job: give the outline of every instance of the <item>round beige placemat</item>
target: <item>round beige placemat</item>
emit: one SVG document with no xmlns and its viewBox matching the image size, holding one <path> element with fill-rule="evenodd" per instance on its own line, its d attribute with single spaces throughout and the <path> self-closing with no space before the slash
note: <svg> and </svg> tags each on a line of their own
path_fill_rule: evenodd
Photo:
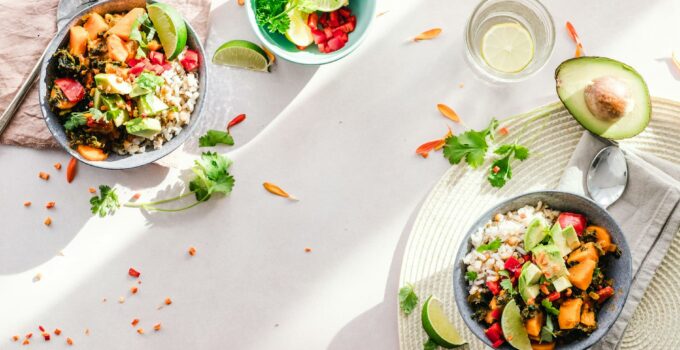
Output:
<svg viewBox="0 0 680 350">
<path fill-rule="evenodd" d="M 482 349 L 486 346 L 468 330 L 458 312 L 453 298 L 452 269 L 457 249 L 470 225 L 486 210 L 503 199 L 532 190 L 556 188 L 560 178 L 584 130 L 558 102 L 500 122 L 511 132 L 506 136 L 497 139 L 500 143 L 517 138 L 533 152 L 527 161 L 513 163 L 513 178 L 501 189 L 494 189 L 487 183 L 485 169 L 471 170 L 461 165 L 451 167 L 435 186 L 423 204 L 414 224 L 405 249 L 399 286 L 412 282 L 422 302 L 428 295 L 436 295 L 446 306 L 447 313 L 472 349 Z M 678 327 L 680 318 L 680 235 L 676 235 L 668 252 L 638 307 L 624 335 L 622 349 L 680 349 L 680 333 Z M 620 146 L 652 153 L 675 163 L 680 163 L 680 103 L 653 97 L 653 120 L 644 132 L 632 139 L 622 141 Z M 422 349 L 427 336 L 421 328 L 420 307 L 409 316 L 399 312 L 398 321 L 401 350 Z"/>
</svg>

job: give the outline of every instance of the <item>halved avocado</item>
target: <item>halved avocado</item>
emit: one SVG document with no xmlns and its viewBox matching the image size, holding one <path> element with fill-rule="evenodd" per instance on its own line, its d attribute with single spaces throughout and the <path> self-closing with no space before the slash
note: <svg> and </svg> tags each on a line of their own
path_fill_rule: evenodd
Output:
<svg viewBox="0 0 680 350">
<path fill-rule="evenodd" d="M 651 100 L 647 85 L 639 73 L 629 66 L 621 62 L 606 57 L 589 57 L 585 56 L 566 60 L 556 68 L 555 76 L 558 96 L 572 116 L 586 129 L 605 138 L 614 139 L 623 139 L 637 135 L 645 129 L 651 118 Z"/>
</svg>

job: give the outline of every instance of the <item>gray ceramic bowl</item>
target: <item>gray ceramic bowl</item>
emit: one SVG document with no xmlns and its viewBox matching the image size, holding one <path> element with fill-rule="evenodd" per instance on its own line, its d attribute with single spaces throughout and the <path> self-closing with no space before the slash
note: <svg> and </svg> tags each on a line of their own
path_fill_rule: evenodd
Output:
<svg viewBox="0 0 680 350">
<path fill-rule="evenodd" d="M 566 344 L 557 344 L 556 349 L 566 349 L 573 350 L 589 348 L 599 340 L 607 333 L 618 317 L 627 298 L 632 279 L 632 262 L 629 248 L 621 230 L 613 218 L 603 209 L 594 202 L 584 197 L 569 193 L 557 191 L 540 191 L 525 194 L 506 200 L 488 211 L 477 220 L 467 233 L 458 251 L 454 265 L 453 282 L 455 301 L 463 319 L 472 332 L 487 345 L 491 347 L 491 343 L 483 332 L 487 326 L 472 319 L 473 310 L 467 301 L 468 291 L 468 284 L 464 277 L 466 269 L 462 259 L 471 249 L 470 236 L 497 214 L 515 210 L 526 205 L 535 205 L 539 200 L 556 210 L 580 213 L 585 215 L 589 223 L 606 228 L 612 237 L 612 241 L 618 245 L 623 253 L 619 260 L 612 257 L 603 258 L 606 268 L 607 277 L 615 280 L 614 286 L 615 292 L 614 297 L 605 302 L 597 317 L 598 329 L 589 336 Z M 499 349 L 514 349 L 507 342 L 502 345 Z"/>
<path fill-rule="evenodd" d="M 69 28 L 87 13 L 96 12 L 102 15 L 109 12 L 124 12 L 136 7 L 145 7 L 148 2 L 144 0 L 110 0 L 98 2 L 76 14 L 56 35 L 49 45 L 41 68 L 39 86 L 39 94 L 41 109 L 45 120 L 50 131 L 58 142 L 67 152 L 80 161 L 96 167 L 107 169 L 124 169 L 138 167 L 155 161 L 165 156 L 177 148 L 188 139 L 202 114 L 208 81 L 207 67 L 204 50 L 200 40 L 187 20 L 187 44 L 189 48 L 198 52 L 200 65 L 198 73 L 199 77 L 199 96 L 189 124 L 185 126 L 179 134 L 164 144 L 162 148 L 157 150 L 148 150 L 144 153 L 124 156 L 111 153 L 106 161 L 87 161 L 69 146 L 67 138 L 58 116 L 49 108 L 48 101 L 49 88 L 56 77 L 55 63 L 52 57 L 57 50 L 68 45 Z"/>
</svg>

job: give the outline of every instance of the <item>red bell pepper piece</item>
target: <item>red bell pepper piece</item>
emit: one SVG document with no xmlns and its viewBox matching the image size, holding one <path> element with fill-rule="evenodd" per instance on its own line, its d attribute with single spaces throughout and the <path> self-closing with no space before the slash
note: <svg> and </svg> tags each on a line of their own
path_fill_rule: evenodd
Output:
<svg viewBox="0 0 680 350">
<path fill-rule="evenodd" d="M 493 295 L 498 295 L 500 292 L 501 291 L 500 282 L 498 281 L 492 282 L 494 281 L 488 281 L 487 280 L 486 285 L 489 289 Z"/>
<path fill-rule="evenodd" d="M 607 286 L 597 291 L 597 293 L 599 296 L 598 303 L 602 303 L 605 301 L 614 294 L 614 290 L 611 286 Z"/>
<path fill-rule="evenodd" d="M 313 30 L 319 29 L 318 28 L 318 14 L 315 12 L 314 12 L 309 15 L 307 23 L 309 27 Z"/>
<path fill-rule="evenodd" d="M 180 62 L 186 71 L 190 72 L 193 71 L 199 67 L 199 60 L 198 53 L 195 51 L 191 50 L 187 50 L 185 53 L 184 57 Z"/>
<path fill-rule="evenodd" d="M 522 265 L 514 256 L 512 256 L 506 260 L 504 266 L 505 269 L 514 274 L 517 269 L 521 269 Z"/>
<path fill-rule="evenodd" d="M 500 320 L 502 315 L 502 309 L 500 308 L 498 308 L 491 311 L 491 317 L 496 320 Z"/>
<path fill-rule="evenodd" d="M 577 234 L 577 235 L 581 236 L 583 231 L 586 226 L 586 220 L 584 215 L 580 214 L 567 212 L 564 212 L 559 215 L 558 220 L 559 224 L 563 229 L 569 226 L 573 226 Z"/>
<path fill-rule="evenodd" d="M 485 334 L 490 341 L 495 344 L 495 343 L 499 341 L 503 342 L 503 332 L 501 326 L 499 322 L 494 322 L 489 328 L 485 330 Z"/>
<path fill-rule="evenodd" d="M 54 83 L 63 93 L 69 102 L 78 102 L 82 100 L 85 95 L 85 91 L 82 85 L 77 81 L 73 79 L 69 78 L 62 78 L 54 80 Z"/>
<path fill-rule="evenodd" d="M 552 302 L 560 298 L 561 297 L 561 293 L 556 291 L 548 295 L 547 298 L 550 302 Z"/>
<path fill-rule="evenodd" d="M 133 278 L 138 278 L 141 274 L 140 272 L 131 267 L 130 267 L 128 272 L 130 276 L 135 277 Z"/>
</svg>

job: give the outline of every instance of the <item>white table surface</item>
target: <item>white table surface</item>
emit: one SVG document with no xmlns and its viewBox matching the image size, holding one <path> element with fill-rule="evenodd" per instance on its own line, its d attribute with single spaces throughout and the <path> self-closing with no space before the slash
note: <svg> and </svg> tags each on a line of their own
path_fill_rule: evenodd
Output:
<svg viewBox="0 0 680 350">
<path fill-rule="evenodd" d="M 557 48 L 546 68 L 530 80 L 514 85 L 490 86 L 476 79 L 463 59 L 463 27 L 476 1 L 428 0 L 380 0 L 377 11 L 390 11 L 375 21 L 366 41 L 356 52 L 341 61 L 321 67 L 307 67 L 279 61 L 271 75 L 211 66 L 209 107 L 197 135 L 208 128 L 220 128 L 236 114 L 246 113 L 249 119 L 232 130 L 238 146 L 220 149 L 234 160 L 235 191 L 229 198 L 212 200 L 182 214 L 145 214 L 137 210 L 122 209 L 113 217 L 102 219 L 90 216 L 88 186 L 115 184 L 123 200 L 139 190 L 145 198 L 154 198 L 158 191 L 179 192 L 178 170 L 153 165 L 126 171 L 107 171 L 81 166 L 77 178 L 70 186 L 51 164 L 69 162 L 64 152 L 0 147 L 0 163 L 4 173 L 0 193 L 0 350 L 20 347 L 9 340 L 13 334 L 38 333 L 37 325 L 64 330 L 64 335 L 47 344 L 34 335 L 32 348 L 63 348 L 66 334 L 82 349 L 398 349 L 396 292 L 402 252 L 419 203 L 449 165 L 438 153 L 425 160 L 413 154 L 417 145 L 445 134 L 447 122 L 436 110 L 436 103 L 447 103 L 455 109 L 469 126 L 482 127 L 493 117 L 505 117 L 556 100 L 552 70 L 575 50 L 564 29 L 564 21 L 571 20 L 581 34 L 587 54 L 613 56 L 637 68 L 646 78 L 652 95 L 680 99 L 679 75 L 667 61 L 673 47 L 680 46 L 680 4 L 669 0 L 545 1 L 557 24 Z M 220 43 L 232 39 L 254 39 L 243 9 L 230 0 L 214 2 L 207 50 L 211 54 Z M 301 199 L 293 203 L 263 191 L 262 181 L 273 181 Z M 406 39 L 431 27 L 443 27 L 443 34 L 432 42 L 411 43 Z M 132 265 L 142 273 L 138 294 L 130 297 L 128 289 L 136 283 L 126 273 Z M 136 317 L 148 333 L 140 337 L 129 323 Z M 47 183 L 37 178 L 39 170 L 53 175 Z M 187 153 L 197 154 L 195 139 L 186 146 Z M 163 323 L 163 330 L 155 335 L 151 328 L 155 322 Z M 173 305 L 158 310 L 166 296 L 172 298 Z M 196 246 L 198 255 L 188 258 L 187 247 Z M 47 214 L 54 219 L 50 228 L 41 223 Z M 56 201 L 56 208 L 47 212 L 45 202 Z M 21 205 L 27 199 L 34 203 L 29 209 Z M 32 282 L 38 272 L 43 279 Z"/>
</svg>

